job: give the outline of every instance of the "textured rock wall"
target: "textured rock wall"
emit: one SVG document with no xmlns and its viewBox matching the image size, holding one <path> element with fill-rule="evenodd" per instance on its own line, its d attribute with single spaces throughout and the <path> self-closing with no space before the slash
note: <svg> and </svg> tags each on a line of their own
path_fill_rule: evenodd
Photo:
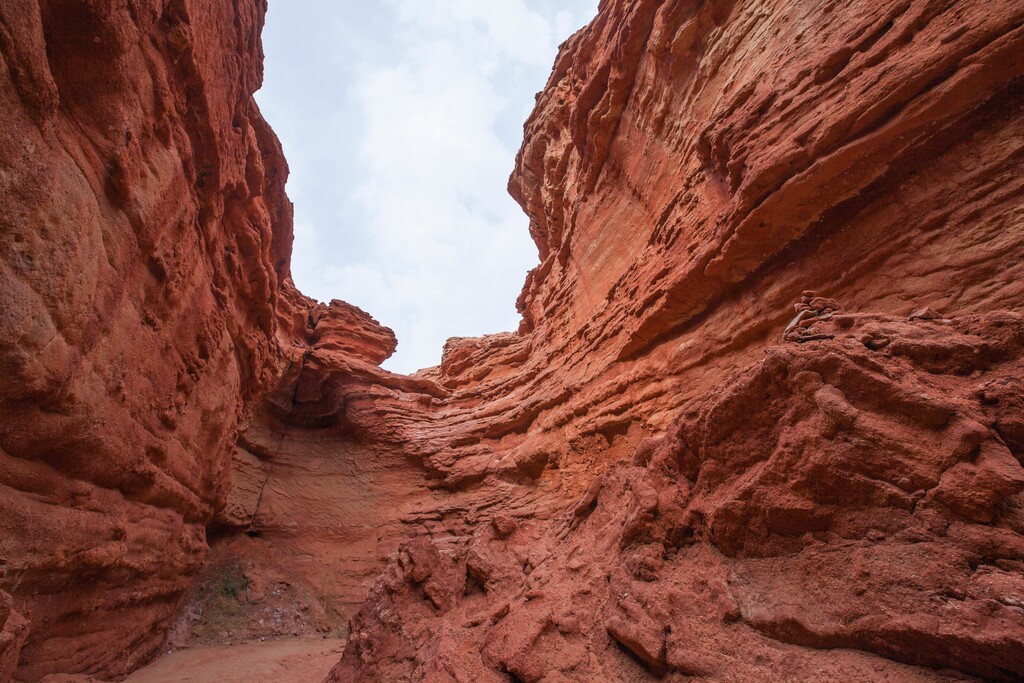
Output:
<svg viewBox="0 0 1024 683">
<path fill-rule="evenodd" d="M 660 436 L 642 441 L 631 459 L 610 464 L 577 502 L 555 516 L 500 512 L 476 527 L 467 543 L 443 549 L 419 540 L 404 545 L 352 623 L 349 647 L 332 680 L 643 680 L 664 675 L 675 680 L 962 680 L 961 672 L 996 680 L 1019 680 L 1024 629 L 1024 524 L 1022 451 L 1018 440 L 1024 324 L 1020 314 L 997 313 L 946 320 L 810 311 L 809 324 L 785 344 L 768 347 L 761 361 L 725 376 Z"/>
<path fill-rule="evenodd" d="M 0 592 L 0 680 L 6 681 L 11 679 L 18 665 L 20 651 L 28 634 L 28 623 L 13 608 L 11 596 L 6 593 Z"/>
<path fill-rule="evenodd" d="M 59 671 L 114 677 L 137 666 L 160 647 L 180 596 L 204 560 L 208 527 L 217 534 L 217 558 L 236 553 L 253 572 L 248 598 L 258 606 L 275 580 L 308 603 L 318 625 L 352 623 L 350 643 L 331 680 L 768 680 L 946 680 L 974 676 L 1014 681 L 1024 675 L 1024 429 L 1022 411 L 1024 182 L 1018 170 L 1024 148 L 1024 0 L 855 2 L 605 0 L 595 20 L 565 43 L 533 113 L 509 188 L 528 214 L 541 259 L 523 289 L 519 332 L 449 341 L 440 366 L 406 378 L 380 370 L 396 339 L 368 315 L 342 302 L 315 304 L 288 281 L 290 214 L 279 147 L 251 101 L 259 80 L 261 4 L 175 0 L 17 0 L 0 6 L 0 206 L 0 327 L 0 598 L 0 675 L 19 657 L 22 681 Z"/>
<path fill-rule="evenodd" d="M 293 588 L 312 597 L 337 628 L 342 629 L 406 531 L 400 520 L 402 511 L 422 499 L 426 492 L 422 470 L 395 448 L 383 448 L 369 442 L 364 428 L 350 418 L 359 394 L 371 391 L 375 383 L 389 376 L 377 366 L 395 351 L 396 341 L 392 332 L 358 309 L 338 300 L 311 308 L 302 335 L 303 353 L 284 370 L 280 383 L 257 408 L 239 440 L 233 467 L 233 485 L 226 506 L 215 521 L 220 537 L 215 543 L 220 553 L 237 556 L 252 577 L 276 576 Z M 282 635 L 274 620 L 255 618 L 248 627 L 250 637 Z M 261 595 L 247 597 L 256 615 L 263 612 Z M 413 380 L 396 378 L 400 385 L 417 385 Z M 371 422 L 372 428 L 386 430 L 384 423 Z"/>
<path fill-rule="evenodd" d="M 176 603 L 206 552 L 205 529 L 228 492 L 230 458 L 244 407 L 279 373 L 278 292 L 289 289 L 290 205 L 282 193 L 286 167 L 277 142 L 251 98 L 263 78 L 259 40 L 265 2 L 166 0 L 5 0 L 0 7 L 0 587 L 13 598 L 13 607 L 0 605 L 0 680 L 24 639 L 19 613 L 29 624 L 17 680 L 35 680 L 52 671 L 116 676 L 141 664 L 159 649 Z"/>
<path fill-rule="evenodd" d="M 332 680 L 641 680 L 655 676 L 720 680 L 933 680 L 965 674 L 1012 681 L 1020 677 L 1024 639 L 1020 417 L 1020 321 L 1023 232 L 1021 178 L 1024 2 L 927 2 L 845 3 L 613 1 L 603 2 L 597 19 L 565 43 L 527 128 L 510 189 L 529 215 L 542 263 L 529 277 L 519 304 L 525 318 L 518 334 L 450 342 L 440 368 L 422 375 L 447 393 L 422 402 L 425 417 L 399 410 L 403 393 L 362 395 L 351 412 L 369 425 L 376 415 L 422 465 L 441 505 L 427 501 L 404 517 L 416 539 L 403 545 L 353 621 L 348 649 Z"/>
</svg>

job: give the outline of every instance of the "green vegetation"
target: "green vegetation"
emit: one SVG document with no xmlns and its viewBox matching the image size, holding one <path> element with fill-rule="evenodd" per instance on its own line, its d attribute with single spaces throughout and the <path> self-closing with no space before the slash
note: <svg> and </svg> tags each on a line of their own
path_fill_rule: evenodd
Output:
<svg viewBox="0 0 1024 683">
<path fill-rule="evenodd" d="M 237 601 L 241 601 L 244 592 L 248 586 L 248 581 L 244 575 L 238 574 L 228 571 L 223 574 L 217 581 L 218 591 L 223 597 L 235 599 Z"/>
<path fill-rule="evenodd" d="M 231 640 L 237 634 L 245 631 L 248 621 L 245 602 L 245 592 L 248 586 L 248 582 L 238 565 L 222 566 L 217 572 L 209 576 L 199 587 L 197 593 L 198 612 L 191 628 L 192 636 L 197 643 L 219 643 Z"/>
</svg>

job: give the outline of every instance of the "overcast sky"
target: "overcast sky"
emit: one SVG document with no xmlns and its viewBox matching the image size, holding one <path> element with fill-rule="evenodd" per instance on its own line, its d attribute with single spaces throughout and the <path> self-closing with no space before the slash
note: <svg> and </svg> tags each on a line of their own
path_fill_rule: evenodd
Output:
<svg viewBox="0 0 1024 683">
<path fill-rule="evenodd" d="M 305 294 L 323 301 L 338 297 L 363 308 L 398 334 L 399 350 L 384 366 L 399 373 L 436 365 L 446 338 L 514 330 L 520 321 L 514 305 L 527 271 L 537 263 L 537 251 L 529 236 L 527 219 L 505 190 L 522 137 L 522 126 L 551 70 L 559 43 L 595 16 L 598 0 L 271 0 L 264 36 L 266 77 L 256 100 L 282 141 L 291 170 L 288 192 L 295 205 L 294 281 Z"/>
</svg>

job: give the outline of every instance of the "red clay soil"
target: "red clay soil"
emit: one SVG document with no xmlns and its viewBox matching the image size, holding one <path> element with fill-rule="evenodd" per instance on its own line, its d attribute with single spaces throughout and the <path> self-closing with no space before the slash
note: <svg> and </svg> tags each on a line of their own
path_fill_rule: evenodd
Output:
<svg viewBox="0 0 1024 683">
<path fill-rule="evenodd" d="M 321 681 L 344 650 L 344 640 L 303 639 L 257 642 L 234 646 L 206 647 L 177 651 L 134 673 L 126 679 L 126 683 L 278 683 L 291 680 L 296 683 Z"/>
<path fill-rule="evenodd" d="M 604 0 L 594 21 L 565 42 L 527 126 L 509 189 L 528 215 L 540 258 L 518 301 L 523 320 L 517 332 L 448 341 L 440 367 L 401 377 L 378 367 L 397 344 L 392 332 L 345 302 L 315 303 L 294 290 L 289 275 L 291 214 L 280 147 L 251 99 L 261 80 L 263 4 L 215 0 L 7 0 L 0 9 L 0 680 L 37 681 L 51 673 L 121 678 L 174 647 L 321 634 L 350 635 L 329 681 L 907 681 L 1024 679 L 1024 83 L 1024 0 L 898 0 L 858 3 L 769 0 Z M 230 649 L 239 670 L 268 654 Z"/>
</svg>

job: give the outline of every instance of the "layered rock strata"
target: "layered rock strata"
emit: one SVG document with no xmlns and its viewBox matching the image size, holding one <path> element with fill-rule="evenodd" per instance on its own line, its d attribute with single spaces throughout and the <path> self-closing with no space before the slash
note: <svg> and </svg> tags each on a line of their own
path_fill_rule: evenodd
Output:
<svg viewBox="0 0 1024 683">
<path fill-rule="evenodd" d="M 404 377 L 379 369 L 396 344 L 391 332 L 344 302 L 317 305 L 294 290 L 288 279 L 290 215 L 279 148 L 250 100 L 259 82 L 258 33 L 263 7 L 229 3 L 65 1 L 0 7 L 3 145 L 3 310 L 0 553 L 11 608 L 0 607 L 0 673 L 21 646 L 19 681 L 55 672 L 121 675 L 156 652 L 180 595 L 202 563 L 209 528 L 221 557 L 235 553 L 255 577 L 278 577 L 322 619 L 353 630 L 331 680 L 935 680 L 1024 678 L 1024 439 L 1022 374 L 1024 253 L 1024 1 L 904 0 L 883 3 L 607 0 L 592 23 L 565 42 L 532 116 L 509 188 L 528 214 L 541 259 L 518 300 L 524 321 L 517 332 L 449 341 L 440 366 Z"/>
<path fill-rule="evenodd" d="M 286 168 L 279 146 L 251 97 L 260 84 L 263 4 L 177 0 L 5 0 L 0 6 L 0 438 L 0 586 L 14 601 L 1 609 L 0 672 L 20 656 L 17 680 L 34 681 L 55 672 L 121 676 L 159 651 L 178 599 L 200 566 L 206 546 L 205 529 L 229 492 L 231 456 L 244 407 L 276 379 L 292 333 L 279 325 L 278 299 L 289 289 L 290 207 L 283 190 Z"/>
<path fill-rule="evenodd" d="M 811 317 L 798 340 L 766 348 L 761 360 L 721 378 L 714 389 L 691 403 L 661 436 L 640 441 L 630 459 L 608 463 L 576 502 L 555 516 L 498 513 L 476 527 L 467 542 L 441 549 L 421 539 L 403 545 L 355 618 L 344 659 L 334 671 L 331 681 L 371 680 L 578 681 L 593 680 L 963 680 L 962 672 L 993 680 L 1017 680 L 1023 675 L 1024 619 L 1024 471 L 1019 437 L 1024 316 L 1008 313 L 910 321 L 885 315 L 828 313 Z"/>
<path fill-rule="evenodd" d="M 426 420 L 394 408 L 399 395 L 378 394 L 376 412 L 391 434 L 401 426 L 410 457 L 422 456 L 429 483 L 447 494 L 444 506 L 413 509 L 405 519 L 434 545 L 410 544 L 397 555 L 356 618 L 337 680 L 627 680 L 661 675 L 729 680 L 808 678 L 847 680 L 846 665 L 876 677 L 934 677 L 928 666 L 1006 681 L 1019 678 L 1022 647 L 1020 386 L 1015 337 L 1022 294 L 1021 182 L 1024 3 L 903 2 L 875 3 L 604 2 L 596 20 L 565 43 L 534 113 L 509 187 L 528 213 L 543 263 L 529 276 L 519 303 L 525 319 L 518 334 L 453 342 L 430 379 L 451 394 L 429 402 Z M 984 387 L 1001 388 L 990 404 Z"/>
</svg>

